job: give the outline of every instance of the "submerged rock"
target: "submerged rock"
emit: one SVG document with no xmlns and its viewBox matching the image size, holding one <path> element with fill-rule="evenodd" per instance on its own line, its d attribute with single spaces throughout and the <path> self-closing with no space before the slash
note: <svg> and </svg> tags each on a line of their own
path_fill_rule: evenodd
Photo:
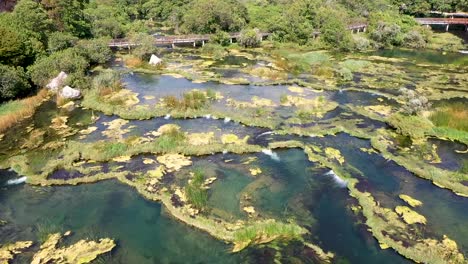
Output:
<svg viewBox="0 0 468 264">
<path fill-rule="evenodd" d="M 33 242 L 31 241 L 19 241 L 12 244 L 10 244 L 4 245 L 0 247 L 0 263 L 4 264 L 8 264 L 10 260 L 12 260 L 15 256 L 16 255 L 22 252 L 22 250 L 26 249 L 32 246 Z"/>
<path fill-rule="evenodd" d="M 80 97 L 81 96 L 81 92 L 79 90 L 72 88 L 69 86 L 65 86 L 62 90 L 60 94 L 63 98 L 70 99 L 76 99 Z"/>
<path fill-rule="evenodd" d="M 68 76 L 65 72 L 64 72 L 63 71 L 59 73 L 58 76 L 51 80 L 45 87 L 53 91 L 57 91 L 63 84 L 65 80 Z"/>
<path fill-rule="evenodd" d="M 111 251 L 116 245 L 114 241 L 108 238 L 100 239 L 98 242 L 85 240 L 81 240 L 76 243 L 66 247 L 57 248 L 58 244 L 63 237 L 60 233 L 49 235 L 47 241 L 42 244 L 39 251 L 33 257 L 31 264 L 62 263 L 61 264 L 71 263 L 76 264 L 89 263 L 95 259 L 99 255 Z"/>
<path fill-rule="evenodd" d="M 426 218 L 418 213 L 410 209 L 409 207 L 405 206 L 397 206 L 395 209 L 396 213 L 402 217 L 404 221 L 408 224 L 416 224 L 414 223 L 426 224 Z"/>
</svg>

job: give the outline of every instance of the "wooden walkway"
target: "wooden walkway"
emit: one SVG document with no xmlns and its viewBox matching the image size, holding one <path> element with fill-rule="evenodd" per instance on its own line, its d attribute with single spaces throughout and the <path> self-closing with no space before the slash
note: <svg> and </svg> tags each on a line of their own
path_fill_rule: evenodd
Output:
<svg viewBox="0 0 468 264">
<path fill-rule="evenodd" d="M 415 20 L 422 25 L 430 26 L 437 25 L 441 25 L 445 26 L 446 31 L 448 31 L 450 25 L 464 25 L 467 31 L 468 31 L 468 18 L 416 18 Z"/>
<path fill-rule="evenodd" d="M 195 48 L 198 44 L 203 46 L 207 42 L 209 41 L 212 35 L 208 34 L 202 35 L 193 34 L 189 35 L 177 35 L 159 36 L 155 36 L 154 41 L 155 46 L 172 46 L 173 48 L 178 44 L 192 44 Z M 113 39 L 108 45 L 109 47 L 114 48 L 130 48 L 139 44 L 134 43 L 126 39 Z M 365 32 L 368 25 L 365 23 L 356 23 L 348 26 L 348 29 L 353 32 Z M 230 33 L 230 39 L 231 43 L 239 38 L 240 32 Z M 271 35 L 271 33 L 260 33 L 262 40 Z M 319 31 L 318 31 L 312 33 L 313 38 L 321 34 Z"/>
<path fill-rule="evenodd" d="M 212 35 L 208 34 L 201 35 L 195 34 L 189 35 L 179 35 L 157 36 L 154 37 L 154 44 L 157 46 L 170 46 L 175 47 L 176 44 L 184 44 L 191 43 L 194 47 L 198 44 L 204 45 L 205 43 L 209 41 Z M 109 43 L 109 47 L 125 48 L 129 48 L 138 44 L 131 42 L 126 39 L 114 39 Z M 230 33 L 230 39 L 231 43 L 239 38 L 240 32 Z M 262 40 L 271 35 L 271 33 L 260 33 Z"/>
</svg>

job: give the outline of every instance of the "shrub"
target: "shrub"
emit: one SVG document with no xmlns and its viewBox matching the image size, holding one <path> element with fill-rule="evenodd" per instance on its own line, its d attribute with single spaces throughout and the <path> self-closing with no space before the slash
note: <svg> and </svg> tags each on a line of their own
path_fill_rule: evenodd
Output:
<svg viewBox="0 0 468 264">
<path fill-rule="evenodd" d="M 427 41 L 424 37 L 420 32 L 416 30 L 413 30 L 404 35 L 404 45 L 411 48 L 425 48 L 427 43 Z"/>
<path fill-rule="evenodd" d="M 224 57 L 227 53 L 225 49 L 221 45 L 213 43 L 209 43 L 204 46 L 200 50 L 202 54 L 209 55 L 213 57 L 215 59 L 220 59 Z"/>
<path fill-rule="evenodd" d="M 353 35 L 354 48 L 358 51 L 365 51 L 370 49 L 371 47 L 371 42 L 365 37 L 358 35 Z"/>
<path fill-rule="evenodd" d="M 20 95 L 24 95 L 30 91 L 31 87 L 28 81 L 27 76 L 22 67 L 16 67 L 8 66 L 0 64 L 0 101 L 14 98 Z"/>
<path fill-rule="evenodd" d="M 107 62 L 111 59 L 112 55 L 112 51 L 108 46 L 108 40 L 104 38 L 100 38 L 102 39 L 81 40 L 77 43 L 76 48 L 77 52 L 82 56 L 88 60 L 92 64 L 102 64 Z"/>
<path fill-rule="evenodd" d="M 262 39 L 262 38 L 257 29 L 246 29 L 248 30 L 243 30 L 240 34 L 238 41 L 241 46 L 249 48 L 259 47 L 261 43 Z"/>
<path fill-rule="evenodd" d="M 414 115 L 426 110 L 430 107 L 430 104 L 427 98 L 418 94 L 414 91 L 406 88 L 403 88 L 399 90 L 401 94 L 399 98 L 399 99 L 403 101 L 403 104 L 402 109 L 404 113 L 410 115 Z"/>
<path fill-rule="evenodd" d="M 211 37 L 210 42 L 221 45 L 222 46 L 229 46 L 231 42 L 230 41 L 231 38 L 230 37 L 229 33 L 219 30 Z"/>
<path fill-rule="evenodd" d="M 113 71 L 105 71 L 107 72 L 102 72 L 93 78 L 93 88 L 94 88 L 100 91 L 100 93 L 105 92 L 103 91 L 107 90 L 111 92 L 114 92 L 121 89 L 122 88 L 121 77 L 120 73 Z"/>
<path fill-rule="evenodd" d="M 137 46 L 132 50 L 132 54 L 138 58 L 142 60 L 148 60 L 152 54 L 156 53 L 157 49 L 154 43 L 154 37 L 145 33 L 134 33 L 130 34 L 130 41 L 137 44 Z"/>
<path fill-rule="evenodd" d="M 401 27 L 394 23 L 388 23 L 380 21 L 377 25 L 375 29 L 370 33 L 371 38 L 382 45 L 386 47 L 389 47 L 395 45 L 399 46 L 402 42 L 402 40 Z"/>
<path fill-rule="evenodd" d="M 48 50 L 50 53 L 55 52 L 69 48 L 74 46 L 78 40 L 78 38 L 68 33 L 60 32 L 54 32 L 49 35 L 48 42 Z"/>
<path fill-rule="evenodd" d="M 73 48 L 70 48 L 65 50 L 54 53 L 47 57 L 43 57 L 38 60 L 32 65 L 28 68 L 28 72 L 30 76 L 32 81 L 37 85 L 43 87 L 48 83 L 51 79 L 56 77 L 61 70 L 69 74 L 79 73 L 84 74 L 89 65 L 87 59 L 82 56 Z"/>
</svg>

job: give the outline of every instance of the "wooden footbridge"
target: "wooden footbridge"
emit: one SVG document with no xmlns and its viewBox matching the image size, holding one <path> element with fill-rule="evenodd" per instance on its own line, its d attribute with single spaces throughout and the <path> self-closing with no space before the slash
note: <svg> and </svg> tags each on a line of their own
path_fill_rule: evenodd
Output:
<svg viewBox="0 0 468 264">
<path fill-rule="evenodd" d="M 441 25 L 445 26 L 445 30 L 448 31 L 450 25 L 461 25 L 465 26 L 465 30 L 467 30 L 468 32 L 468 18 L 416 18 L 415 20 L 422 25 L 428 26 L 428 27 L 436 25 Z"/>
<path fill-rule="evenodd" d="M 204 46 L 206 42 L 210 41 L 212 35 L 208 34 L 200 35 L 192 34 L 190 35 L 179 35 L 157 36 L 154 37 L 154 44 L 157 46 L 170 46 L 174 48 L 176 45 L 187 44 L 191 44 L 195 47 L 198 45 Z M 138 45 L 138 43 L 134 43 L 129 40 L 125 39 L 113 39 L 108 45 L 109 47 L 114 48 L 130 48 Z M 348 26 L 348 29 L 355 33 L 361 32 L 365 32 L 367 28 L 367 23 L 356 23 Z M 231 42 L 232 43 L 238 40 L 240 36 L 240 32 L 230 33 L 229 37 Z M 272 34 L 263 32 L 258 35 L 260 35 L 262 40 L 263 40 Z M 319 31 L 318 31 L 312 33 L 313 38 L 321 34 Z"/>
<path fill-rule="evenodd" d="M 178 44 L 188 44 L 186 43 L 192 44 L 195 48 L 198 44 L 204 46 L 206 42 L 207 42 L 211 39 L 212 35 L 208 34 L 204 34 L 200 35 L 196 34 L 192 34 L 190 35 L 178 35 L 156 36 L 154 38 L 154 44 L 157 46 L 172 46 L 173 48 Z M 134 43 L 126 39 L 114 39 L 109 43 L 109 47 L 122 48 L 130 48 L 139 44 Z M 240 32 L 236 32 L 234 33 L 230 33 L 229 37 L 232 44 L 236 40 L 240 37 Z M 263 41 L 266 38 L 272 34 L 270 33 L 258 33 Z"/>
</svg>

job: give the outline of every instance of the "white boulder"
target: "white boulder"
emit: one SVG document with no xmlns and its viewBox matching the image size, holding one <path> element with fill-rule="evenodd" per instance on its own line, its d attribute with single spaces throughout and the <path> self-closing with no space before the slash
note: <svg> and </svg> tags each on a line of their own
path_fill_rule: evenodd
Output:
<svg viewBox="0 0 468 264">
<path fill-rule="evenodd" d="M 156 56 L 156 55 L 152 54 L 149 62 L 150 65 L 158 65 L 163 62 L 162 61 L 159 57 Z"/>
<path fill-rule="evenodd" d="M 70 99 L 75 99 L 80 97 L 81 95 L 80 91 L 76 89 L 74 89 L 68 86 L 65 86 L 62 90 L 60 94 L 63 98 Z"/>
<path fill-rule="evenodd" d="M 54 91 L 57 91 L 63 84 L 65 80 L 68 76 L 65 72 L 63 72 L 63 71 L 59 73 L 58 76 L 51 80 L 46 86 L 48 88 Z"/>
</svg>

